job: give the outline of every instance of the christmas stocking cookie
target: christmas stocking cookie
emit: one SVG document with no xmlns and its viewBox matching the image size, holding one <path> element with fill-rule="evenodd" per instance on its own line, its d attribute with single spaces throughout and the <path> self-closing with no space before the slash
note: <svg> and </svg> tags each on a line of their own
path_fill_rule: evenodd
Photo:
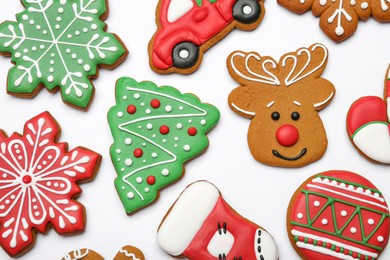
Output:
<svg viewBox="0 0 390 260">
<path fill-rule="evenodd" d="M 157 197 L 160 189 L 178 180 L 184 174 L 184 165 L 187 161 L 200 155 L 208 147 L 208 139 L 206 135 L 216 124 L 219 119 L 219 111 L 212 105 L 201 103 L 198 98 L 190 94 L 182 94 L 177 90 L 169 86 L 159 87 L 151 82 L 138 82 L 130 78 L 122 78 L 117 82 L 116 91 L 116 106 L 112 107 L 108 114 L 108 119 L 115 143 L 111 146 L 110 154 L 118 176 L 115 181 L 116 188 L 127 213 L 131 214 L 153 202 Z"/>
<path fill-rule="evenodd" d="M 73 251 L 66 254 L 61 260 L 104 260 L 104 258 L 100 255 L 94 251 L 89 249 L 78 249 Z M 121 248 L 113 259 L 114 260 L 145 260 L 145 258 L 143 254 L 138 248 L 131 246 L 128 245 Z"/>
<path fill-rule="evenodd" d="M 213 260 L 217 259 L 232 260 L 243 259 L 270 260 L 274 260 L 278 259 L 278 253 L 276 245 L 270 234 L 262 228 L 241 216 L 236 212 L 225 202 L 217 188 L 212 184 L 206 181 L 199 181 L 190 185 L 184 190 L 175 203 L 170 209 L 160 225 L 157 236 L 158 243 L 162 249 L 172 256 L 184 256 L 192 259 Z"/>
<path fill-rule="evenodd" d="M 347 129 L 349 137 L 356 148 L 367 158 L 375 162 L 386 164 L 390 164 L 390 129 L 389 122 L 390 108 L 387 106 L 390 99 L 390 66 L 389 66 L 385 83 L 385 94 L 384 101 L 382 98 L 374 96 L 368 96 L 360 98 L 351 105 L 347 117 Z"/>
</svg>

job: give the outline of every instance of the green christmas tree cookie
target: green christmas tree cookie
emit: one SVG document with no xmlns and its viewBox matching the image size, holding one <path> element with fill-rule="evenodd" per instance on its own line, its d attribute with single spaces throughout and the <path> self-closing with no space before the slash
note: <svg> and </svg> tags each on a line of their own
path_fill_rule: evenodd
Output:
<svg viewBox="0 0 390 260">
<path fill-rule="evenodd" d="M 208 139 L 206 135 L 218 122 L 220 115 L 218 110 L 212 105 L 201 103 L 197 97 L 191 94 L 182 94 L 174 88 L 166 86 L 158 87 L 152 82 L 138 82 L 130 78 L 122 78 L 117 81 L 116 92 L 116 106 L 112 107 L 107 115 L 112 134 L 114 138 L 114 143 L 111 147 L 110 154 L 118 176 L 115 180 L 116 188 L 127 213 L 131 214 L 153 202 L 156 198 L 160 189 L 178 180 L 184 174 L 184 163 L 202 153 L 208 147 Z"/>
<path fill-rule="evenodd" d="M 106 24 L 102 21 L 109 15 L 106 0 L 21 0 L 26 10 L 16 15 L 17 22 L 3 22 L 0 26 L 0 54 L 11 54 L 14 67 L 10 69 L 8 76 L 7 90 L 9 94 L 18 96 L 31 97 L 35 96 L 44 84 L 49 91 L 53 92 L 60 88 L 64 102 L 76 107 L 83 109 L 87 108 L 93 96 L 94 88 L 89 79 L 98 74 L 97 66 L 101 65 L 108 68 L 112 68 L 119 64 L 127 55 L 127 50 L 116 35 L 105 32 Z"/>
</svg>

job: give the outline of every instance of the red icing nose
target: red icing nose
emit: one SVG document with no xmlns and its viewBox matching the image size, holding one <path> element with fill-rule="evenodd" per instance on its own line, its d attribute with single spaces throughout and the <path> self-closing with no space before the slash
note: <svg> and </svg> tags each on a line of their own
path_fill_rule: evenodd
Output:
<svg viewBox="0 0 390 260">
<path fill-rule="evenodd" d="M 288 147 L 295 145 L 297 142 L 299 137 L 299 133 L 297 129 L 297 128 L 292 125 L 287 124 L 280 127 L 279 127 L 276 133 L 276 138 L 279 144 Z"/>
</svg>

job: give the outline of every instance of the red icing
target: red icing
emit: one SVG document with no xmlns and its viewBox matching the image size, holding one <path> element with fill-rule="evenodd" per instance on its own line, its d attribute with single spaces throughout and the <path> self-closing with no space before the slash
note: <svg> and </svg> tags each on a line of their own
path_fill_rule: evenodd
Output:
<svg viewBox="0 0 390 260">
<path fill-rule="evenodd" d="M 155 109 L 159 108 L 161 104 L 159 100 L 157 99 L 153 99 L 150 103 L 151 107 Z"/>
<path fill-rule="evenodd" d="M 185 42 L 191 42 L 197 45 L 201 45 L 209 40 L 220 32 L 233 21 L 232 10 L 236 0 L 219 0 L 214 4 L 209 1 L 202 1 L 202 5 L 200 8 L 193 0 L 193 8 L 181 17 L 175 21 L 171 22 L 168 21 L 168 12 L 171 1 L 169 0 L 160 0 L 159 27 L 154 37 L 153 43 L 152 62 L 157 69 L 167 69 L 173 65 L 172 58 L 172 50 L 178 43 Z"/>
<path fill-rule="evenodd" d="M 310 236 L 317 236 L 317 246 L 322 247 L 322 241 L 326 239 L 332 240 L 333 243 L 327 241 L 325 247 L 331 249 L 334 244 L 334 252 L 341 251 L 340 246 L 336 246 L 335 242 L 343 244 L 344 251 L 342 253 L 347 255 L 351 253 L 356 258 L 358 255 L 352 247 L 355 247 L 373 254 L 379 254 L 387 244 L 389 236 L 390 225 L 389 214 L 386 203 L 381 195 L 374 195 L 376 192 L 376 187 L 363 177 L 350 172 L 340 171 L 330 171 L 311 177 L 310 180 L 298 193 L 295 200 L 291 203 L 290 236 L 292 236 L 292 230 L 302 232 L 298 240 L 304 243 L 304 239 Z M 318 251 L 310 250 L 298 247 L 303 256 L 308 259 L 318 259 L 331 260 L 340 259 L 329 255 L 325 255 Z M 315 195 L 310 195 L 308 201 L 305 196 L 305 192 L 316 193 Z M 327 182 L 324 178 L 335 178 L 343 181 L 334 181 L 331 179 Z M 314 205 L 314 201 L 319 201 L 323 198 L 318 207 Z M 323 226 L 322 219 L 327 219 L 327 224 Z M 384 242 L 379 242 L 380 235 L 384 238 Z M 302 218 L 298 218 L 298 213 L 301 213 Z M 307 217 L 307 206 L 310 216 Z M 383 218 L 383 222 L 378 226 L 378 225 Z M 361 259 L 366 259 L 364 254 Z M 356 183 L 353 187 L 349 185 Z M 318 180 L 317 176 L 322 176 Z M 374 224 L 370 225 L 372 220 Z"/>
<path fill-rule="evenodd" d="M 257 256 L 254 251 L 255 250 L 254 243 L 256 231 L 259 227 L 251 222 L 246 220 L 232 211 L 226 202 L 220 197 L 213 210 L 207 218 L 202 226 L 183 254 L 190 259 L 217 259 L 208 253 L 207 247 L 210 241 L 217 231 L 218 223 L 222 226 L 225 221 L 226 223 L 227 229 L 235 238 L 233 247 L 225 259 L 231 259 L 240 256 L 244 259 L 257 259 Z"/>
<path fill-rule="evenodd" d="M 187 130 L 189 131 L 187 131 L 190 136 L 195 136 L 197 133 L 197 129 L 195 127 L 191 127 Z"/>
<path fill-rule="evenodd" d="M 372 96 L 366 96 L 368 97 L 363 97 L 354 102 L 351 106 L 348 113 L 347 118 L 347 129 L 349 136 L 352 136 L 358 128 L 368 123 L 375 121 L 387 122 L 388 118 L 387 119 L 386 103 L 380 97 Z"/>
<path fill-rule="evenodd" d="M 59 234 L 79 233 L 83 231 L 85 223 L 83 206 L 74 199 L 81 191 L 76 182 L 86 181 L 94 177 L 101 156 L 85 148 L 78 147 L 68 152 L 66 143 L 57 143 L 60 133 L 59 127 L 54 119 L 47 111 L 26 122 L 23 135 L 15 134 L 8 138 L 4 134 L 0 134 L 1 151 L 0 166 L 1 170 L 0 181 L 0 243 L 2 248 L 12 256 L 22 253 L 34 244 L 36 232 L 46 233 L 49 227 L 53 227 Z"/>
<path fill-rule="evenodd" d="M 276 133 L 276 138 L 279 144 L 288 147 L 295 145 L 297 142 L 299 137 L 299 133 L 296 127 L 292 125 L 286 124 L 278 128 L 278 129 Z"/>
<path fill-rule="evenodd" d="M 134 114 L 135 113 L 137 109 L 135 108 L 137 107 L 133 105 L 129 105 L 127 108 L 127 112 L 130 114 Z"/>
<path fill-rule="evenodd" d="M 22 180 L 24 184 L 30 184 L 32 180 L 32 177 L 28 175 L 24 175 L 26 176 L 23 176 Z"/>
<path fill-rule="evenodd" d="M 149 176 L 148 176 L 146 181 L 147 181 L 148 184 L 151 185 L 155 184 L 156 180 L 155 176 L 151 176 L 153 175 Z"/>
<path fill-rule="evenodd" d="M 161 134 L 165 135 L 169 133 L 170 130 L 168 126 L 164 125 L 163 124 L 160 128 L 160 130 L 159 130 Z"/>
<path fill-rule="evenodd" d="M 136 148 L 133 153 L 136 158 L 138 158 L 142 157 L 143 153 L 143 150 L 139 148 Z"/>
</svg>

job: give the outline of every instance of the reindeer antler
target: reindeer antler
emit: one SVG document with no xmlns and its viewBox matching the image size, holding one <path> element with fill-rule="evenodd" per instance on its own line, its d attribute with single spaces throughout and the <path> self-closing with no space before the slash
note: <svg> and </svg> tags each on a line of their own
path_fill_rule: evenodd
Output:
<svg viewBox="0 0 390 260">
<path fill-rule="evenodd" d="M 268 84 L 278 86 L 281 84 L 277 76 L 269 70 L 272 69 L 277 70 L 277 64 L 272 58 L 268 57 L 262 57 L 254 52 L 247 53 L 239 51 L 235 51 L 229 56 L 227 60 L 227 65 L 229 69 L 229 72 L 234 79 L 238 82 L 244 85 L 249 85 L 247 81 Z M 270 64 L 271 68 L 267 68 Z"/>
<path fill-rule="evenodd" d="M 285 71 L 286 70 L 290 69 L 290 70 L 284 81 L 285 85 L 289 86 L 313 74 L 317 76 L 321 75 L 325 67 L 328 55 L 327 49 L 324 45 L 320 44 L 315 44 L 307 48 L 302 48 L 293 53 L 285 55 L 281 60 L 281 70 Z M 287 61 L 292 59 L 292 62 Z"/>
</svg>

